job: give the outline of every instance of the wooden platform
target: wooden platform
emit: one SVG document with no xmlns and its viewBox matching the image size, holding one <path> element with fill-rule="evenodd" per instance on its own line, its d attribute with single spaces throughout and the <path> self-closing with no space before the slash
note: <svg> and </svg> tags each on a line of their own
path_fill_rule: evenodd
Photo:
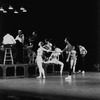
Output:
<svg viewBox="0 0 100 100">
<path fill-rule="evenodd" d="M 10 77 L 14 78 L 23 77 L 28 77 L 32 75 L 36 76 L 38 73 L 38 68 L 36 63 L 31 64 L 27 63 L 29 64 L 22 64 L 18 63 L 20 64 L 9 65 L 11 64 L 6 65 L 0 64 L 0 77 L 5 78 L 12 78 Z M 50 64 L 52 63 L 48 64 L 43 64 L 43 65 L 45 72 L 46 76 L 48 74 L 48 70 L 52 72 L 53 75 L 54 73 L 56 68 L 58 68 L 58 71 L 60 71 L 60 68 L 58 64 L 58 66 L 55 64 Z"/>
<path fill-rule="evenodd" d="M 0 73 L 2 73 L 0 76 L 4 78 L 8 78 L 11 77 L 9 78 L 13 77 L 11 78 L 22 77 L 28 77 L 28 69 L 30 66 L 34 67 L 35 70 L 36 64 L 19 64 L 9 65 L 11 64 L 6 65 L 0 64 Z M 21 72 L 20 73 L 20 74 L 17 73 Z M 8 74 L 7 75 L 7 73 L 8 73 Z"/>
<path fill-rule="evenodd" d="M 57 75 L 46 76 L 46 79 L 27 78 L 9 79 L 0 79 L 0 100 L 100 100 L 100 73 L 96 72 L 87 72 L 84 74 L 79 73 L 77 74 L 73 74 L 72 76 L 72 80 L 65 80 L 66 75 L 61 76 Z"/>
</svg>

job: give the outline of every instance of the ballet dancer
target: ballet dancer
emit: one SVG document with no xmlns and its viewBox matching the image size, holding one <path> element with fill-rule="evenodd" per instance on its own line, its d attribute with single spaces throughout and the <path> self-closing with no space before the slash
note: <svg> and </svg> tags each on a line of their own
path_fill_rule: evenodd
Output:
<svg viewBox="0 0 100 100">
<path fill-rule="evenodd" d="M 52 52 L 48 60 L 49 61 L 43 62 L 46 63 L 52 63 L 57 64 L 61 66 L 60 73 L 61 76 L 63 72 L 64 64 L 60 61 L 59 60 L 59 56 L 62 52 L 62 50 L 60 48 L 56 47 L 55 48 L 53 52 L 52 50 Z"/>
<path fill-rule="evenodd" d="M 50 50 L 45 50 L 47 49 L 43 48 L 43 42 L 39 42 L 38 46 L 39 46 L 38 50 L 37 51 L 36 62 L 39 69 L 39 76 L 36 78 L 43 78 L 41 77 L 45 78 L 45 73 L 42 65 L 44 61 L 43 62 L 42 55 L 43 57 L 43 52 L 46 51 L 48 52 Z"/>
</svg>

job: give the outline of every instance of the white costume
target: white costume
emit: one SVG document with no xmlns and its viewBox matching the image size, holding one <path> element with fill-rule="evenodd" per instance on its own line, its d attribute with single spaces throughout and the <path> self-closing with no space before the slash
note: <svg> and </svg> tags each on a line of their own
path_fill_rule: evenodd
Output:
<svg viewBox="0 0 100 100">
<path fill-rule="evenodd" d="M 9 34 L 6 34 L 3 38 L 3 42 L 2 42 L 4 45 L 9 44 L 16 44 L 16 42 L 13 36 Z"/>
<path fill-rule="evenodd" d="M 70 55 L 71 57 L 70 62 L 70 66 L 72 70 L 73 68 L 73 73 L 75 73 L 76 61 L 77 61 L 76 50 L 72 49 Z"/>
<path fill-rule="evenodd" d="M 18 34 L 15 39 L 16 41 L 17 39 L 20 43 L 24 43 L 24 34 L 21 33 L 21 30 L 18 30 L 19 33 Z"/>
<path fill-rule="evenodd" d="M 86 48 L 80 45 L 79 47 L 80 53 L 83 57 L 87 54 L 87 50 L 85 49 Z"/>
<path fill-rule="evenodd" d="M 43 61 L 42 57 L 44 48 L 42 46 L 40 41 L 39 46 L 40 46 L 37 51 L 37 53 L 36 62 L 39 69 L 39 76 L 36 78 L 41 78 L 43 74 L 43 78 L 45 78 L 45 75 L 44 70 L 42 66 Z"/>
<path fill-rule="evenodd" d="M 46 62 L 44 63 L 53 63 L 61 65 L 60 73 L 62 76 L 62 73 L 64 65 L 60 60 L 59 62 L 59 56 L 61 53 L 62 52 L 61 49 L 57 48 L 54 49 L 56 50 L 54 50 L 49 58 L 50 59 Z"/>
</svg>

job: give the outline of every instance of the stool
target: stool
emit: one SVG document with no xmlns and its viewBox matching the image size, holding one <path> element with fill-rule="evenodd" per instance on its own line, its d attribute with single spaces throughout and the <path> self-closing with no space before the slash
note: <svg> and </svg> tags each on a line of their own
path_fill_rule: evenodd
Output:
<svg viewBox="0 0 100 100">
<path fill-rule="evenodd" d="M 11 65 L 15 64 L 13 62 L 12 49 L 10 45 L 6 47 L 5 45 L 5 49 L 4 60 L 3 64 L 5 65 L 6 64 L 13 64 Z"/>
</svg>

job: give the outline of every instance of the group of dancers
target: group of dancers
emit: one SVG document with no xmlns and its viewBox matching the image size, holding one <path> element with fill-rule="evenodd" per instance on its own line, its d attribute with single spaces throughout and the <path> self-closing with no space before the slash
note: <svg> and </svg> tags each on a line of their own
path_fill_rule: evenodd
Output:
<svg viewBox="0 0 100 100">
<path fill-rule="evenodd" d="M 75 46 L 74 46 L 69 42 L 67 36 L 64 41 L 66 45 L 64 49 L 62 50 L 58 47 L 57 46 L 52 44 L 49 40 L 45 40 L 45 42 L 39 41 L 38 43 L 38 47 L 36 51 L 36 53 L 31 49 L 36 47 L 34 47 L 34 37 L 32 40 L 32 36 L 31 38 L 29 38 L 30 43 L 27 47 L 30 55 L 31 52 L 32 54 L 31 58 L 33 62 L 31 63 L 36 63 L 39 70 L 39 76 L 36 78 L 46 78 L 45 71 L 43 67 L 43 64 L 47 64 L 51 63 L 55 64 L 60 65 L 60 75 L 64 74 L 63 73 L 63 70 L 65 65 L 63 61 L 60 61 L 59 57 L 65 53 L 66 57 L 66 63 L 70 63 L 69 69 L 68 72 L 69 72 L 67 77 L 64 79 L 71 79 L 71 74 L 74 73 L 75 73 L 75 71 L 77 60 L 77 55 L 78 57 L 77 52 Z M 3 36 L 3 40 L 2 42 L 3 46 L 8 45 L 16 45 L 14 44 L 19 43 L 22 45 L 19 45 L 19 50 L 17 50 L 21 52 L 24 50 L 20 49 L 25 42 L 25 37 L 23 33 L 22 34 L 22 30 L 18 30 L 18 34 L 15 39 L 10 33 L 5 34 L 4 38 Z M 80 53 L 81 56 L 84 61 L 84 59 L 85 55 L 87 54 L 87 50 L 82 45 L 78 45 L 78 46 Z M 35 32 L 33 32 L 32 35 L 33 37 L 36 36 Z M 46 54 L 49 54 L 48 58 L 47 56 L 46 58 Z M 20 54 L 20 58 L 22 59 L 21 56 Z M 84 70 L 80 70 L 83 71 L 84 74 Z"/>
<path fill-rule="evenodd" d="M 72 46 L 69 42 L 67 38 L 65 38 L 66 47 L 62 50 L 61 49 L 57 47 L 52 45 L 49 41 L 44 44 L 43 42 L 39 42 L 38 46 L 39 46 L 38 50 L 37 51 L 36 63 L 37 63 L 39 70 L 39 76 L 36 78 L 41 78 L 41 77 L 45 78 L 45 74 L 42 64 L 43 66 L 43 63 L 47 64 L 52 63 L 60 65 L 60 75 L 62 75 L 64 66 L 64 63 L 63 62 L 59 60 L 59 56 L 63 54 L 63 52 L 65 52 L 67 56 L 66 63 L 70 62 L 69 71 L 68 69 L 69 74 L 68 72 L 68 77 L 64 78 L 67 79 L 71 79 L 71 76 L 72 72 L 75 73 L 75 71 L 77 60 L 77 51 L 75 50 L 75 46 Z M 80 53 L 83 58 L 84 58 L 87 53 L 87 51 L 83 46 L 79 45 L 78 48 L 79 46 Z M 48 59 L 45 60 L 44 58 L 43 60 L 44 52 L 51 52 L 51 54 L 48 58 Z M 81 70 L 83 74 L 84 72 L 83 68 L 82 70 Z"/>
</svg>

